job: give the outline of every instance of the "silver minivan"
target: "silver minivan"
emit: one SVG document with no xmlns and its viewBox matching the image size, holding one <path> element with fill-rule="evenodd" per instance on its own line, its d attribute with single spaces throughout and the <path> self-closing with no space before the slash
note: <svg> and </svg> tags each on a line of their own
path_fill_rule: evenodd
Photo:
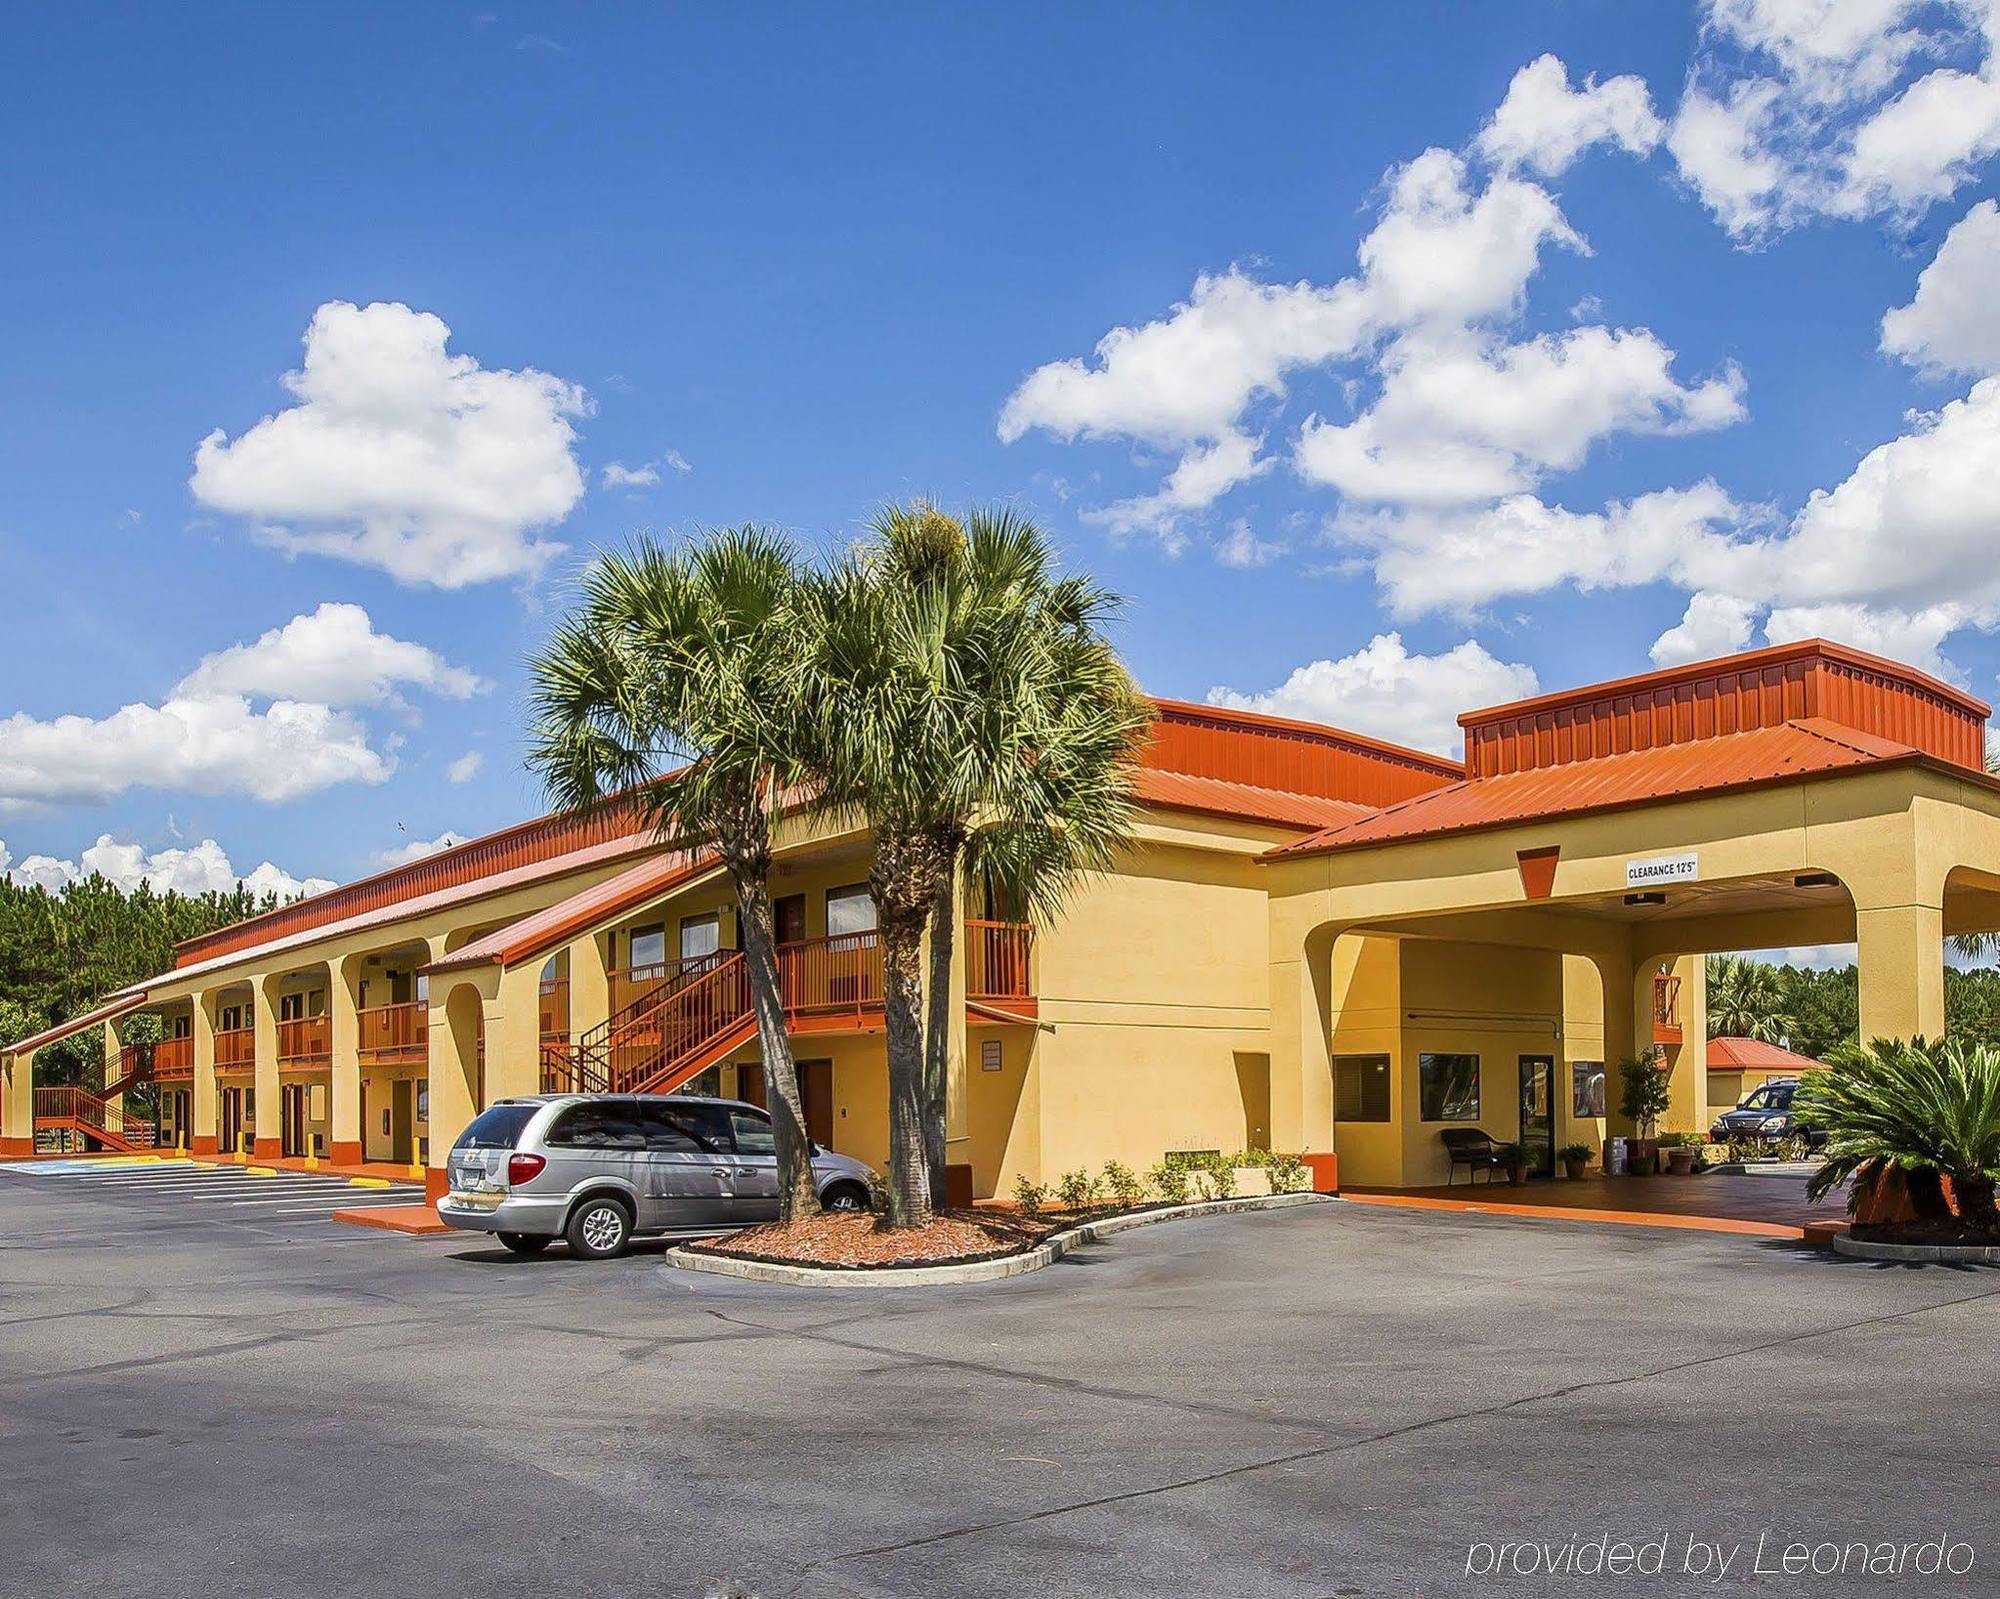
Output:
<svg viewBox="0 0 2000 1599">
<path fill-rule="evenodd" d="M 438 1216 L 452 1228 L 492 1233 L 514 1254 L 535 1255 L 561 1236 L 579 1257 L 608 1258 L 622 1253 L 635 1235 L 713 1234 L 777 1218 L 779 1194 L 773 1132 L 768 1113 L 749 1103 L 688 1095 L 563 1094 L 499 1099 L 467 1126 L 448 1156 L 449 1192 L 436 1203 Z M 868 1166 L 814 1145 L 811 1166 L 823 1208 L 864 1212 L 872 1206 L 873 1178 Z"/>
</svg>

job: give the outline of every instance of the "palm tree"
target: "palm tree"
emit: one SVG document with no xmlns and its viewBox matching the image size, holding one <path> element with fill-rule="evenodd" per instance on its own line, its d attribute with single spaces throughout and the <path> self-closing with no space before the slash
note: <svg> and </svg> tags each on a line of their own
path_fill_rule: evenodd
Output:
<svg viewBox="0 0 2000 1599">
<path fill-rule="evenodd" d="M 1715 955 L 1706 959 L 1707 1023 L 1709 1037 L 1746 1037 L 1769 1043 L 1779 1042 L 1786 1032 L 1781 985 L 1773 967 L 1742 957 Z"/>
<path fill-rule="evenodd" d="M 803 1111 L 779 988 L 771 895 L 771 812 L 780 797 L 806 781 L 796 674 L 798 569 L 790 544 L 774 531 L 748 526 L 701 535 L 670 552 L 649 538 L 598 559 L 583 579 L 580 603 L 529 667 L 533 686 L 530 767 L 540 773 L 559 808 L 581 809 L 623 792 L 642 806 L 662 840 L 675 849 L 714 851 L 731 878 L 739 907 L 741 936 L 772 1116 L 784 1221 L 818 1210 Z"/>
<path fill-rule="evenodd" d="M 1058 576 L 1045 532 L 1008 510 L 977 510 L 962 520 L 918 501 L 882 512 L 868 544 L 811 584 L 813 705 L 821 712 L 816 748 L 829 804 L 855 804 L 867 815 L 876 839 L 870 882 L 881 931 L 890 1086 L 890 1224 L 921 1225 L 943 1193 L 950 970 L 956 933 L 956 890 L 967 880 L 990 885 L 1014 915 L 1046 918 L 1086 874 L 1105 868 L 1132 830 L 1130 766 L 1150 713 L 1101 631 L 1117 602 L 1088 578 Z"/>
<path fill-rule="evenodd" d="M 1855 1174 L 1893 1167 L 1901 1171 L 1918 1215 L 1934 1220 L 1947 1214 L 1939 1177 L 1949 1178 L 1959 1215 L 1968 1225 L 2000 1234 L 2000 1215 L 1995 1208 L 1995 1180 L 2000 1177 L 2000 1053 L 1985 1045 L 1955 1039 L 1929 1042 L 1920 1037 L 1905 1042 L 1879 1039 L 1866 1049 L 1850 1044 L 1835 1051 L 1825 1072 L 1811 1074 L 1801 1085 L 1795 1107 L 1803 1120 L 1829 1131 L 1824 1163 L 1808 1183 L 1807 1196 L 1815 1201 Z"/>
</svg>

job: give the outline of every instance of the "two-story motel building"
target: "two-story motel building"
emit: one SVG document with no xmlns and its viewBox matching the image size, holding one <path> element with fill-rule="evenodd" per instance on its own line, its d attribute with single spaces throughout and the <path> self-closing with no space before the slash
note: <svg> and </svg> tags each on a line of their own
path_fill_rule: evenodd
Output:
<svg viewBox="0 0 2000 1599">
<path fill-rule="evenodd" d="M 1447 1176 L 1441 1130 L 1469 1125 L 1542 1151 L 1619 1131 L 1613 1065 L 1656 1042 L 1672 1075 L 1671 1129 L 1708 1125 L 1701 955 L 1717 951 L 1856 941 L 1865 1036 L 1942 1032 L 1944 936 L 2000 926 L 2000 785 L 1983 770 L 1986 705 L 1909 667 L 1811 640 L 1464 714 L 1463 764 L 1328 727 L 1163 700 L 1136 782 L 1143 807 L 1135 845 L 1053 925 L 1031 929 L 978 902 L 965 904 L 953 973 L 949 1135 L 958 1191 L 984 1196 L 1114 1158 L 1142 1167 L 1168 1151 L 1256 1147 L 1334 1153 L 1347 1183 L 1426 1186 Z M 436 1193 L 451 1138 L 491 1098 L 552 1088 L 708 1089 L 758 1100 L 763 1090 L 727 879 L 711 861 L 666 851 L 617 808 L 529 822 L 187 942 L 171 969 L 0 1055 L 0 1153 L 22 1156 L 60 1132 L 70 1147 L 148 1148 L 426 1165 Z M 781 817 L 775 882 L 785 997 L 814 1138 L 879 1166 L 886 1150 L 885 1060 L 867 835 L 857 824 Z M 107 1060 L 101 1092 L 32 1086 L 35 1051 L 83 1027 L 103 1028 Z M 122 1032 L 140 1012 L 159 1016 L 166 1036 L 139 1078 Z M 158 1127 L 123 1115 L 125 1090 L 150 1076 L 160 1086 Z"/>
</svg>

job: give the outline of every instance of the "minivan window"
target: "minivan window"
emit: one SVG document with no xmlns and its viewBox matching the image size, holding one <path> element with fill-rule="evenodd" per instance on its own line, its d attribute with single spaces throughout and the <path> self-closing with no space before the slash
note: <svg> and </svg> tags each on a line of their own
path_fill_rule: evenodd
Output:
<svg viewBox="0 0 2000 1599">
<path fill-rule="evenodd" d="M 694 1153 L 727 1153 L 729 1148 L 728 1120 L 719 1107 L 702 1104 L 641 1103 L 638 1114 L 645 1132 L 647 1149 L 655 1151 Z"/>
<path fill-rule="evenodd" d="M 482 1112 L 464 1130 L 454 1147 L 458 1149 L 513 1149 L 522 1132 L 540 1108 L 536 1105 L 495 1105 Z"/>
<path fill-rule="evenodd" d="M 729 1114 L 736 1149 L 739 1154 L 755 1156 L 767 1156 L 776 1154 L 772 1125 L 768 1117 L 748 1110 L 734 1109 Z"/>
<path fill-rule="evenodd" d="M 576 1106 L 562 1114 L 547 1135 L 546 1142 L 553 1147 L 634 1150 L 644 1148 L 646 1140 L 634 1106 L 628 1103 L 589 1103 Z"/>
</svg>

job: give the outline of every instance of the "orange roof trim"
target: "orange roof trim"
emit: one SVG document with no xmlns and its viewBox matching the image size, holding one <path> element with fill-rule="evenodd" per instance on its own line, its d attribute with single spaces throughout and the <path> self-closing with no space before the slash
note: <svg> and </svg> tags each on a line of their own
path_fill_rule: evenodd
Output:
<svg viewBox="0 0 2000 1599">
<path fill-rule="evenodd" d="M 1757 1070 L 1795 1072 L 1825 1069 L 1821 1061 L 1777 1045 L 1746 1037 L 1722 1036 L 1708 1041 L 1706 1064 L 1709 1071 Z"/>
<path fill-rule="evenodd" d="M 145 1001 L 146 993 L 142 990 L 134 994 L 126 994 L 98 1006 L 82 1015 L 10 1044 L 0 1045 L 0 1054 L 19 1055 L 30 1052 L 135 1009 Z"/>
</svg>

